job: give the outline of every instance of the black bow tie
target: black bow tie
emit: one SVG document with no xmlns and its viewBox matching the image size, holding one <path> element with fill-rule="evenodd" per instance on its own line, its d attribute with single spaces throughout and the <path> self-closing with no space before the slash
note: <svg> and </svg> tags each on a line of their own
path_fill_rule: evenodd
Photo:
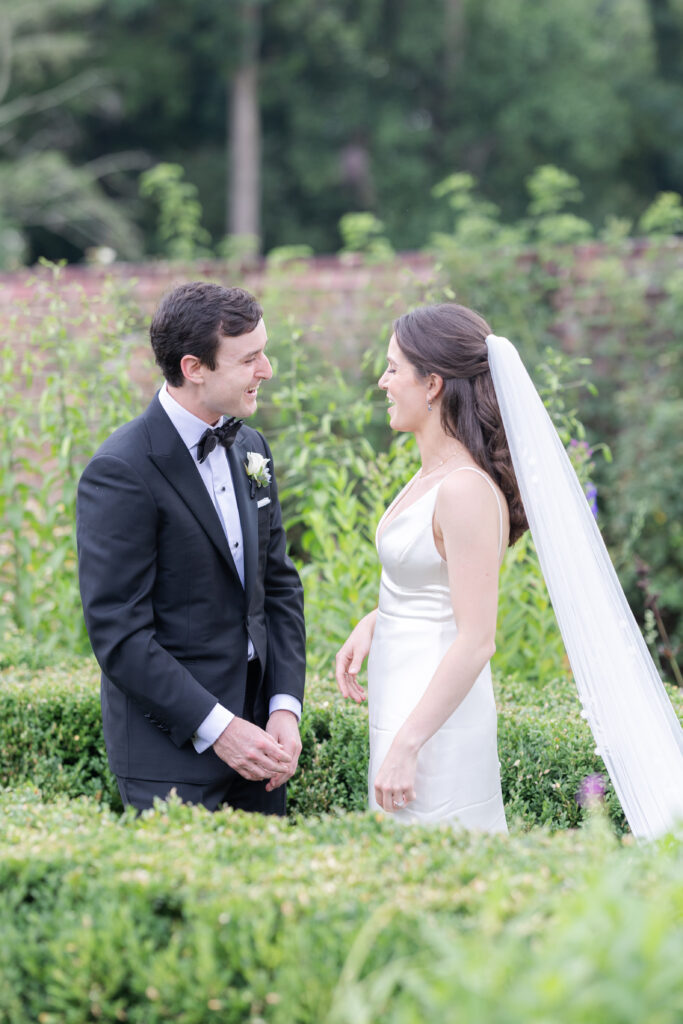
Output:
<svg viewBox="0 0 683 1024">
<path fill-rule="evenodd" d="M 201 437 L 197 446 L 197 457 L 199 464 L 203 463 L 210 453 L 215 449 L 218 444 L 222 445 L 226 450 L 232 447 L 236 435 L 242 424 L 242 420 L 231 417 L 220 426 L 215 428 L 208 428 Z"/>
</svg>

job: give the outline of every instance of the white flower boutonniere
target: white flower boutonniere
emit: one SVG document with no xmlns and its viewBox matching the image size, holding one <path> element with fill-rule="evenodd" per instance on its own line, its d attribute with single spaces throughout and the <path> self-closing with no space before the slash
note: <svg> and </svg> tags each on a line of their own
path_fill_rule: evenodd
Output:
<svg viewBox="0 0 683 1024">
<path fill-rule="evenodd" d="M 268 468 L 269 459 L 257 452 L 251 451 L 247 453 L 247 460 L 245 467 L 247 475 L 254 484 L 259 487 L 265 487 L 271 482 L 271 474 Z"/>
</svg>

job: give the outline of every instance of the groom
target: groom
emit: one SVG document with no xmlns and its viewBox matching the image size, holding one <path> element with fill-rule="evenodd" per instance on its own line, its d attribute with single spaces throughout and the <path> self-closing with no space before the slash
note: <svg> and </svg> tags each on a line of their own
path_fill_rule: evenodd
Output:
<svg viewBox="0 0 683 1024">
<path fill-rule="evenodd" d="M 294 773 L 301 748 L 298 729 L 305 676 L 303 600 L 299 576 L 289 560 L 269 448 L 261 434 L 240 422 L 256 411 L 259 385 L 273 375 L 265 350 L 267 338 L 260 305 L 247 291 L 205 283 L 192 283 L 177 288 L 163 299 L 151 323 L 151 344 L 166 381 L 143 415 L 117 430 L 95 454 L 80 479 L 77 501 L 77 530 L 81 594 L 88 633 L 102 671 L 101 690 L 103 725 L 110 766 L 115 774 L 124 803 L 144 810 L 175 788 L 181 799 L 215 809 L 224 804 L 251 811 L 284 814 L 286 782 Z"/>
</svg>

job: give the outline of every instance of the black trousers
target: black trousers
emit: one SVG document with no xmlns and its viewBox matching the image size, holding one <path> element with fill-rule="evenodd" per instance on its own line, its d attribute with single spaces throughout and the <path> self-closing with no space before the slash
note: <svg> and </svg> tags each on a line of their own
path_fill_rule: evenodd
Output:
<svg viewBox="0 0 683 1024">
<path fill-rule="evenodd" d="M 228 776 L 213 782 L 198 784 L 178 781 L 146 780 L 117 776 L 117 782 L 124 806 L 132 806 L 139 810 L 152 808 L 155 796 L 164 800 L 173 788 L 183 802 L 202 805 L 211 811 L 227 806 L 246 811 L 283 816 L 286 812 L 286 785 L 271 792 L 266 792 L 267 781 L 248 781 L 232 770 Z M 265 727 L 268 713 L 262 692 L 258 690 L 259 674 L 257 663 L 253 661 L 248 664 L 245 708 L 242 716 L 249 721 L 255 722 L 261 727 Z"/>
<path fill-rule="evenodd" d="M 124 806 L 132 806 L 141 811 L 152 807 L 155 796 L 165 800 L 173 788 L 183 802 L 202 805 L 212 812 L 226 806 L 247 811 L 283 816 L 286 812 L 286 785 L 271 792 L 265 792 L 267 780 L 259 781 L 246 780 L 235 773 L 229 778 L 203 784 L 180 782 L 134 779 L 117 776 L 117 782 Z"/>
</svg>

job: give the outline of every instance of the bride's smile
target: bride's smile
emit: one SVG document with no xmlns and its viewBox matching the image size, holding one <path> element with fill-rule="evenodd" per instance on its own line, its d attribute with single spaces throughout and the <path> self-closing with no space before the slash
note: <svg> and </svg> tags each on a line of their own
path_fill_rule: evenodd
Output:
<svg viewBox="0 0 683 1024">
<path fill-rule="evenodd" d="M 386 392 L 390 426 L 393 430 L 414 432 L 420 429 L 428 412 L 427 395 L 427 381 L 420 377 L 402 352 L 393 334 L 387 350 L 387 368 L 379 379 L 378 386 Z"/>
</svg>

